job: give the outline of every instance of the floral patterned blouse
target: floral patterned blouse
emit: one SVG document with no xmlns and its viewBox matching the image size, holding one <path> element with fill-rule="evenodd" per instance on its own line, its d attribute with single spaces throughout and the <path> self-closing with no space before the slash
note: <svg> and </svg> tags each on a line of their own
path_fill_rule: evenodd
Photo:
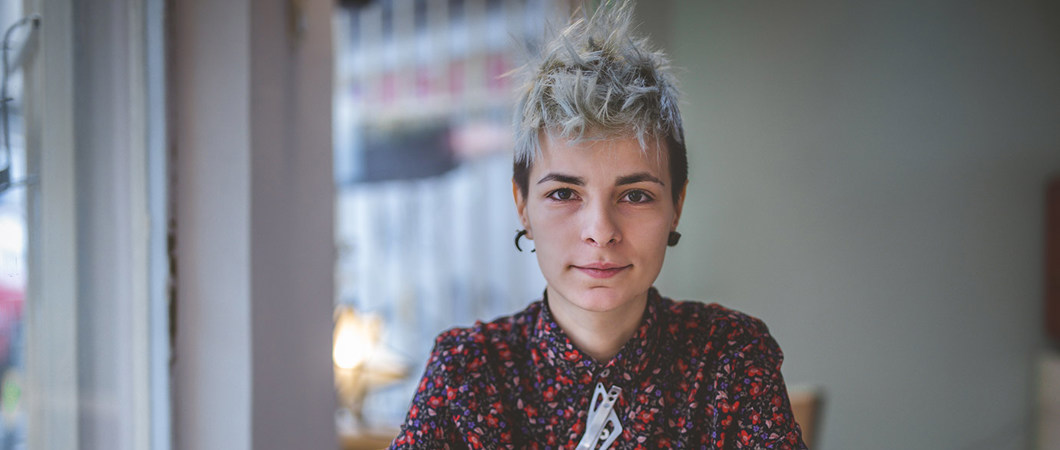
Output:
<svg viewBox="0 0 1060 450">
<path fill-rule="evenodd" d="M 661 297 L 652 287 L 642 323 L 634 335 L 611 360 L 601 364 L 579 351 L 553 319 L 546 299 L 533 303 L 521 313 L 465 328 L 454 328 L 439 335 L 400 433 L 391 444 L 392 449 L 491 448 L 572 449 L 578 445 L 586 429 L 592 397 L 597 384 L 622 388 L 613 410 L 621 424 L 621 433 L 610 447 L 614 449 L 675 448 L 752 448 L 805 449 L 799 425 L 794 421 L 781 371 L 782 352 L 762 321 L 715 304 L 677 302 Z"/>
</svg>

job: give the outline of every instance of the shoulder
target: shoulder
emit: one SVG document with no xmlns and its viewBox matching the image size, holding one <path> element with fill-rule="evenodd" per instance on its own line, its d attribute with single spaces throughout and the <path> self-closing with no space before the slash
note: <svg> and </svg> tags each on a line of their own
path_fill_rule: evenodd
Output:
<svg viewBox="0 0 1060 450">
<path fill-rule="evenodd" d="M 699 347 L 705 347 L 715 351 L 752 351 L 783 357 L 764 322 L 756 317 L 728 308 L 716 303 L 707 303 L 696 301 L 675 301 L 663 298 L 661 304 L 667 314 L 667 324 L 670 333 L 673 337 Z"/>
<path fill-rule="evenodd" d="M 736 338 L 745 335 L 769 335 L 768 327 L 759 319 L 750 315 L 723 306 L 716 303 L 707 303 L 696 301 L 675 301 L 663 298 L 661 304 L 667 313 L 668 323 L 672 330 L 686 330 L 699 334 L 704 334 L 714 337 Z"/>
<path fill-rule="evenodd" d="M 525 309 L 515 314 L 496 318 L 488 322 L 479 321 L 468 327 L 457 327 L 446 330 L 437 336 L 431 358 L 432 362 L 436 362 L 451 370 L 455 368 L 468 371 L 477 371 L 489 361 L 494 362 L 511 359 L 515 351 L 525 343 L 534 326 L 541 308 L 541 302 L 534 302 Z"/>
</svg>

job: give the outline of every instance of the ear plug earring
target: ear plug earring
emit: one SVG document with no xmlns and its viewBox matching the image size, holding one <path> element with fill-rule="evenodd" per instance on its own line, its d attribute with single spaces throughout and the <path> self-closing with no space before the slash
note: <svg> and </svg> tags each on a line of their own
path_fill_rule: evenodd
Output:
<svg viewBox="0 0 1060 450">
<path fill-rule="evenodd" d="M 520 240 L 523 236 L 528 234 L 528 230 L 522 229 L 524 230 L 518 230 L 515 236 L 514 242 L 516 247 L 518 251 L 522 252 L 522 250 L 519 243 Z M 531 252 L 532 253 L 536 252 L 536 249 L 532 249 Z"/>
</svg>

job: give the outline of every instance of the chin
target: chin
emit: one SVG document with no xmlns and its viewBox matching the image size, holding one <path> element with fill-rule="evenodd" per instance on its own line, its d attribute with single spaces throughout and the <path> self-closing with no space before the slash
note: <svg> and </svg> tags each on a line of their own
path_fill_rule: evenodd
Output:
<svg viewBox="0 0 1060 450">
<path fill-rule="evenodd" d="M 595 312 L 607 312 L 624 306 L 633 301 L 636 295 L 622 290 L 610 287 L 592 287 L 583 289 L 581 291 L 576 299 L 569 299 L 578 307 L 585 310 Z"/>
</svg>

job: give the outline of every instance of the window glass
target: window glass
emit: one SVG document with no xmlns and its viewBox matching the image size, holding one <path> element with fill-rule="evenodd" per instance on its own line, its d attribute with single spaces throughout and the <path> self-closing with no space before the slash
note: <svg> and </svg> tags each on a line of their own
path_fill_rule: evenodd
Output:
<svg viewBox="0 0 1060 450">
<path fill-rule="evenodd" d="M 28 218 L 26 206 L 26 189 L 27 179 L 22 98 L 22 73 L 21 66 L 23 51 L 28 39 L 34 28 L 34 18 L 22 18 L 21 1 L 4 1 L 0 7 L 0 26 L 5 70 L 0 70 L 0 175 L 0 450 L 24 448 L 26 439 L 26 419 L 23 388 L 25 371 L 24 344 L 24 308 L 27 284 L 27 264 L 26 241 Z"/>
<path fill-rule="evenodd" d="M 541 296 L 544 284 L 532 253 L 517 253 L 512 241 L 519 226 L 511 194 L 512 149 L 511 122 L 514 80 L 504 75 L 522 63 L 516 57 L 527 52 L 521 47 L 541 38 L 547 20 L 560 9 L 550 0 L 451 0 L 419 2 L 408 8 L 389 7 L 387 2 L 341 8 L 336 17 L 335 169 L 337 188 L 337 304 L 356 315 L 361 331 L 336 331 L 336 376 L 347 429 L 388 430 L 403 419 L 436 336 L 445 329 L 516 312 Z M 350 394 L 360 390 L 342 383 L 353 379 L 365 379 L 366 395 Z M 346 345 L 360 349 L 342 353 Z"/>
</svg>

